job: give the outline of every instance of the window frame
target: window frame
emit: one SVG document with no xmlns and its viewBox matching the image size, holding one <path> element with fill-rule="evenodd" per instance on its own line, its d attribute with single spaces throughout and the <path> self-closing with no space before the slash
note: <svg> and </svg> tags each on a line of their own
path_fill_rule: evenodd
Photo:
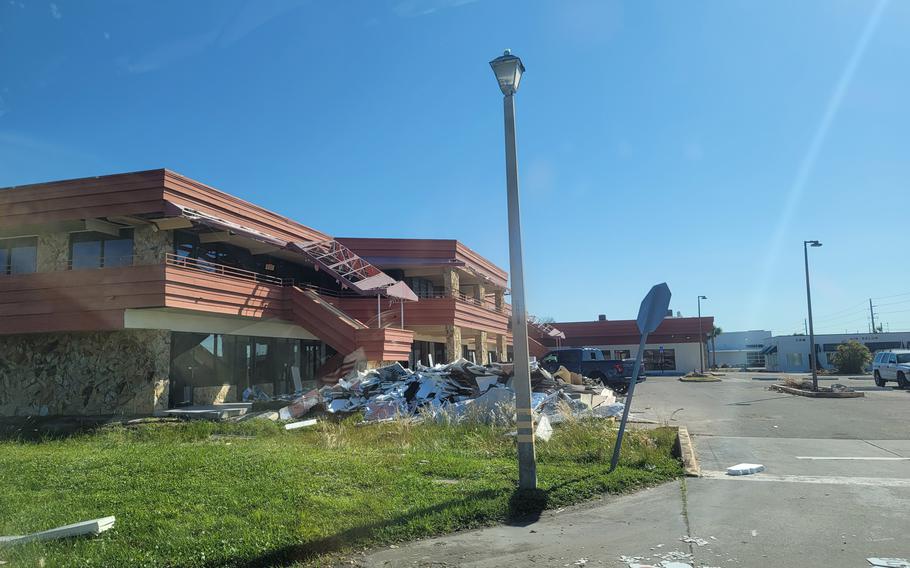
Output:
<svg viewBox="0 0 910 568">
<path fill-rule="evenodd" d="M 0 277 L 5 275 L 12 276 L 22 274 L 31 274 L 37 272 L 37 253 L 38 245 L 36 236 L 20 236 L 0 239 L 0 249 L 6 250 L 6 253 L 3 264 L 0 268 Z M 13 271 L 14 260 L 13 259 L 13 249 L 32 248 L 34 252 L 31 264 L 32 269 L 24 271 Z"/>
<path fill-rule="evenodd" d="M 82 231 L 70 233 L 69 238 L 69 247 L 68 270 L 83 270 L 105 268 L 114 268 L 130 266 L 134 265 L 135 249 L 135 234 L 132 228 L 124 227 L 118 236 L 111 235 L 94 231 Z M 93 266 L 75 266 L 75 246 L 79 243 L 90 243 L 99 242 L 97 265 Z M 125 241 L 130 240 L 130 254 L 117 258 L 129 258 L 128 262 L 119 262 L 112 264 L 106 260 L 106 242 L 111 241 Z"/>
</svg>

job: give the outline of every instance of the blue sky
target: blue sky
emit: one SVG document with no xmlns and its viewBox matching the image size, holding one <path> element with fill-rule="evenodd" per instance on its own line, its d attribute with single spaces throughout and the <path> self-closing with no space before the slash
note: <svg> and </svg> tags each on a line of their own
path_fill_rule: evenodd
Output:
<svg viewBox="0 0 910 568">
<path fill-rule="evenodd" d="M 437 0 L 310 2 L 271 0 L 116 2 L 2 0 L 0 7 L 0 186 L 161 167 L 167 167 L 338 236 L 457 238 L 504 267 L 508 266 L 501 97 L 487 62 L 510 47 L 528 68 L 517 97 L 520 171 L 528 303 L 531 312 L 561 320 L 634 317 L 640 299 L 652 284 L 666 280 L 674 294 L 672 308 L 694 316 L 697 294 L 709 296 L 703 310 L 727 330 L 763 328 L 786 334 L 800 329 L 806 313 L 801 241 L 819 238 L 825 246 L 811 251 L 816 331 L 867 330 L 868 297 L 878 298 L 880 318 L 894 329 L 910 329 L 910 265 L 904 250 L 910 192 L 910 73 L 910 3 L 850 0 L 665 2 Z"/>
</svg>

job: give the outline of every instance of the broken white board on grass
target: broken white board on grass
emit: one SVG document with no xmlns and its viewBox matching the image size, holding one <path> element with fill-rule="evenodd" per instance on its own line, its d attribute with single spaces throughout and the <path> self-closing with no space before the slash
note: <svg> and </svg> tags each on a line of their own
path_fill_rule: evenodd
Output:
<svg viewBox="0 0 910 568">
<path fill-rule="evenodd" d="M 867 560 L 872 566 L 890 568 L 910 568 L 910 561 L 903 558 L 882 558 L 874 557 L 872 558 L 867 558 Z"/>
<path fill-rule="evenodd" d="M 289 423 L 284 426 L 285 430 L 294 430 L 298 429 L 312 426 L 317 424 L 317 419 L 309 419 L 301 421 Z"/>
<path fill-rule="evenodd" d="M 0 536 L 0 545 L 15 544 L 19 544 L 37 540 L 47 540 L 89 535 L 97 535 L 112 528 L 115 522 L 115 516 L 110 516 L 88 521 L 81 522 L 31 534 L 18 536 Z"/>
<path fill-rule="evenodd" d="M 541 415 L 538 422 L 535 432 L 535 437 L 540 440 L 546 442 L 550 440 L 553 434 L 553 430 L 549 418 L 545 415 Z"/>
<path fill-rule="evenodd" d="M 745 463 L 741 463 L 727 468 L 727 475 L 736 476 L 755 474 L 765 470 L 765 466 L 761 464 Z"/>
</svg>

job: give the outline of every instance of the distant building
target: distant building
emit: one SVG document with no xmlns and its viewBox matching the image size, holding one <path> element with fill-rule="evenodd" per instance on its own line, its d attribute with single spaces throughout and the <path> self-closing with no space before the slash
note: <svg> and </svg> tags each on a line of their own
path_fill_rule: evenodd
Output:
<svg viewBox="0 0 910 568">
<path fill-rule="evenodd" d="M 750 331 L 724 332 L 714 339 L 713 346 L 710 340 L 707 346 L 711 362 L 717 366 L 740 367 L 766 367 L 765 356 L 761 353 L 770 343 L 772 332 L 767 330 L 748 330 Z"/>
<path fill-rule="evenodd" d="M 661 371 L 683 373 L 699 369 L 699 317 L 667 317 L 649 337 L 643 356 L 644 369 L 650 372 Z M 529 331 L 534 339 L 548 347 L 556 347 L 557 343 L 564 347 L 577 347 L 584 346 L 600 348 L 608 358 L 623 359 L 637 356 L 640 335 L 635 320 L 612 320 L 600 319 L 596 321 L 574 322 L 557 322 L 550 325 L 567 335 L 565 339 L 559 340 Z M 703 337 L 713 328 L 714 317 L 704 315 L 701 319 L 701 329 Z M 705 353 L 704 365 L 708 366 L 709 362 Z M 532 347 L 532 352 L 537 353 Z"/>
<path fill-rule="evenodd" d="M 820 368 L 829 369 L 833 368 L 833 356 L 838 346 L 851 340 L 855 340 L 865 345 L 873 354 L 880 350 L 907 348 L 910 344 L 910 332 L 888 332 L 890 333 L 858 334 L 815 334 L 816 352 Z M 762 352 L 766 360 L 766 368 L 769 370 L 787 372 L 810 372 L 809 354 L 810 350 L 809 336 L 804 335 L 773 336 Z"/>
</svg>

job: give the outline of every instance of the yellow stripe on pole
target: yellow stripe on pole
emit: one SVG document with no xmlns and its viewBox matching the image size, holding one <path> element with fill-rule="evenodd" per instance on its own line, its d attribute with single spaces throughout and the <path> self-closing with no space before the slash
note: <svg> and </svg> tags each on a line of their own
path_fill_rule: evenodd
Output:
<svg viewBox="0 0 910 568">
<path fill-rule="evenodd" d="M 518 442 L 521 443 L 533 443 L 534 439 L 533 435 L 528 434 L 524 434 L 522 435 L 518 435 Z"/>
</svg>

